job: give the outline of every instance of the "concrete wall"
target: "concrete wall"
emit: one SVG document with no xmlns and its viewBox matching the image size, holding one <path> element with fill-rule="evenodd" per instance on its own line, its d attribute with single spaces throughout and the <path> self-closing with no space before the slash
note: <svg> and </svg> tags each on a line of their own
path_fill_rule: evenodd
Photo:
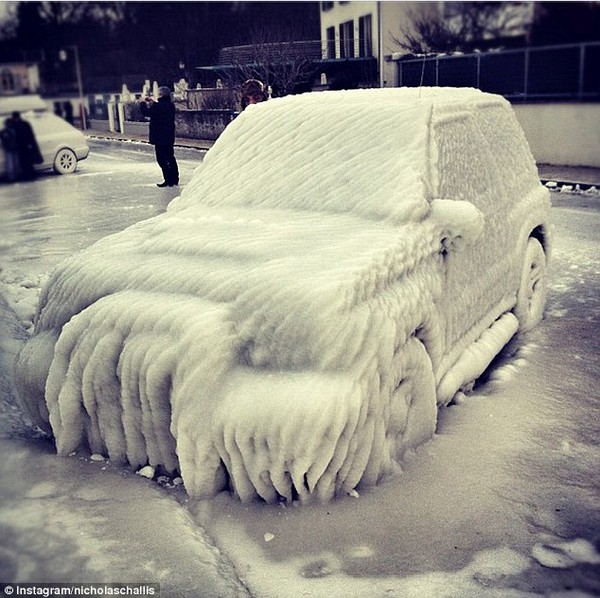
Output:
<svg viewBox="0 0 600 598">
<path fill-rule="evenodd" d="M 600 104 L 592 103 L 553 103 L 549 104 L 513 104 L 516 115 L 524 130 L 535 159 L 538 163 L 543 164 L 600 167 Z"/>
</svg>

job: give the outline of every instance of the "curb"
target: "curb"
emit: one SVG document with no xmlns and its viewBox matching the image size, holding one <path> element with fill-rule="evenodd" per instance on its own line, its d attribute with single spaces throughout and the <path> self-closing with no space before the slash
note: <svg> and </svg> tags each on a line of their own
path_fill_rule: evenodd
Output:
<svg viewBox="0 0 600 598">
<path fill-rule="evenodd" d="M 550 179 L 542 178 L 540 180 L 543 185 L 551 190 L 560 190 L 564 187 L 571 187 L 574 191 L 578 191 L 582 192 L 598 190 L 598 186 L 590 183 L 577 182 L 557 179 Z"/>
<path fill-rule="evenodd" d="M 100 140 L 110 141 L 131 142 L 142 143 L 148 145 L 150 145 L 147 139 L 137 137 L 115 134 L 107 135 L 95 132 L 91 133 L 85 133 L 86 138 Z M 208 151 L 214 143 L 214 141 L 208 140 L 194 140 L 184 141 L 175 139 L 174 147 L 189 149 L 193 149 L 201 151 Z"/>
</svg>

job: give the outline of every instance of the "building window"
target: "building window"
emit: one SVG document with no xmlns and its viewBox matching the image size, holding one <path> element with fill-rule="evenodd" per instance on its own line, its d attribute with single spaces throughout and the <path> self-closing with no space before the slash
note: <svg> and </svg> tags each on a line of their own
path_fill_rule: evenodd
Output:
<svg viewBox="0 0 600 598">
<path fill-rule="evenodd" d="M 11 92 L 16 90 L 15 78 L 11 70 L 7 69 L 3 69 L 0 75 L 0 79 L 1 83 L 0 83 L 2 91 L 7 92 Z"/>
<path fill-rule="evenodd" d="M 332 10 L 334 2 L 332 1 L 322 1 L 321 4 L 321 10 L 324 11 Z"/>
<path fill-rule="evenodd" d="M 326 54 L 325 59 L 336 59 L 335 29 L 334 26 L 326 28 Z"/>
<path fill-rule="evenodd" d="M 372 16 L 370 14 L 359 18 L 359 57 L 369 57 L 373 55 L 372 30 Z"/>
<path fill-rule="evenodd" d="M 340 24 L 340 58 L 349 58 L 354 57 L 354 38 L 353 40 L 354 25 L 353 20 L 351 20 Z"/>
</svg>

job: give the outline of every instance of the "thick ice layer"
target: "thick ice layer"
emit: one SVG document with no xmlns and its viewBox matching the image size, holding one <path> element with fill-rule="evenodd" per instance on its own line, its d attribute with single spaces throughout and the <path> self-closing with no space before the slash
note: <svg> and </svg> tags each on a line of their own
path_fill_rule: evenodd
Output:
<svg viewBox="0 0 600 598">
<path fill-rule="evenodd" d="M 358 483 L 372 484 L 396 469 L 403 454 L 433 436 L 436 417 L 436 384 L 461 353 L 498 316 L 496 302 L 510 307 L 510 291 L 502 287 L 500 297 L 464 293 L 452 304 L 442 296 L 449 281 L 445 254 L 476 243 L 486 222 L 478 208 L 443 199 L 430 203 L 439 186 L 430 123 L 435 106 L 449 105 L 448 119 L 485 94 L 472 91 L 369 91 L 311 94 L 251 106 L 225 130 L 181 196 L 170 204 L 167 212 L 105 239 L 62 263 L 52 275 L 41 296 L 35 334 L 19 358 L 17 381 L 24 406 L 32 418 L 54 433 L 59 454 L 67 454 L 81 447 L 137 467 L 145 464 L 180 471 L 191 496 L 210 496 L 230 484 L 242 499 L 325 498 L 352 490 Z M 461 332 L 466 325 L 464 308 L 482 310 L 487 316 L 451 347 L 444 317 Z M 462 381 L 460 371 L 444 378 Z M 480 348 L 499 344 L 481 341 Z"/>
<path fill-rule="evenodd" d="M 396 352 L 407 343 L 407 327 L 418 327 L 421 300 L 433 304 L 432 293 L 440 290 L 433 266 L 427 275 L 410 270 L 419 259 L 436 261 L 435 247 L 410 224 L 400 228 L 373 224 L 353 230 L 351 218 L 278 220 L 280 240 L 273 240 L 274 219 L 245 221 L 223 209 L 219 218 L 195 219 L 188 243 L 185 224 L 166 226 L 173 216 L 146 222 L 147 233 L 125 251 L 120 241 L 132 242 L 132 230 L 108 239 L 64 264 L 54 274 L 40 319 L 62 325 L 68 305 L 79 312 L 63 325 L 44 388 L 50 421 L 60 454 L 68 454 L 81 446 L 136 466 L 147 464 L 181 471 L 190 494 L 207 497 L 222 488 L 229 474 L 238 494 L 247 500 L 257 493 L 269 501 L 277 495 L 329 498 L 337 491 L 350 490 L 361 480 L 373 483 L 394 469 L 394 459 L 431 436 L 435 425 L 435 390 L 430 362 L 419 343 L 417 364 L 401 368 L 401 359 L 417 360 L 405 350 L 400 357 Z M 398 394 L 395 385 L 410 378 L 428 390 L 419 396 Z M 227 238 L 233 229 L 243 241 L 238 245 Z M 291 251 L 298 234 L 304 241 Z M 192 246 L 200 241 L 204 251 Z"/>
</svg>

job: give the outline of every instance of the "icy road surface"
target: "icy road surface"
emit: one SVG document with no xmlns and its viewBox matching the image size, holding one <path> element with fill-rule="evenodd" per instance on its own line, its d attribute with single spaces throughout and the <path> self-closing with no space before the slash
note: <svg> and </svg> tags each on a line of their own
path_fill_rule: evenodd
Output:
<svg viewBox="0 0 600 598">
<path fill-rule="evenodd" d="M 14 406 L 10 361 L 19 348 L 32 317 L 39 287 L 52 267 L 65 256 L 135 222 L 161 212 L 178 190 L 155 188 L 160 173 L 148 146 L 92 141 L 92 153 L 73 177 L 42 176 L 37 182 L 0 188 L 0 291 L 10 306 L 0 306 L 1 341 L 0 410 L 0 581 L 132 581 L 159 582 L 166 597 L 254 596 L 264 598 L 310 597 L 522 598 L 530 596 L 600 596 L 599 568 L 600 514 L 598 378 L 600 367 L 597 345 L 600 315 L 599 202 L 553 192 L 556 245 L 550 272 L 548 318 L 519 344 L 509 347 L 487 381 L 464 401 L 441 412 L 437 436 L 417 454 L 400 475 L 360 496 L 350 496 L 324 506 L 289 507 L 257 504 L 242 505 L 224 493 L 211 501 L 191 503 L 180 488 L 164 488 L 131 472 L 79 455 L 64 459 L 54 456 L 52 444 L 33 433 Z M 184 185 L 202 156 L 194 151 L 179 156 Z"/>
</svg>

